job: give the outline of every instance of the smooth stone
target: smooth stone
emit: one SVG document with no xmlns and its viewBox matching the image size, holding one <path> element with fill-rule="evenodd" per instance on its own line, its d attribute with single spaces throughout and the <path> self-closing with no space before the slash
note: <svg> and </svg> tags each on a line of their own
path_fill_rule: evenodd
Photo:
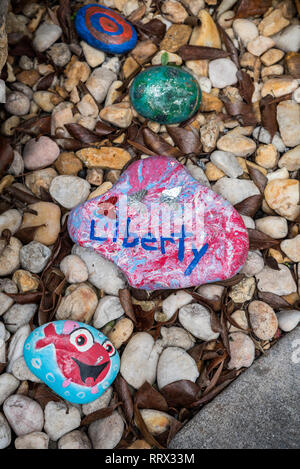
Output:
<svg viewBox="0 0 300 469">
<path fill-rule="evenodd" d="M 280 102 L 277 106 L 277 119 L 280 131 L 281 137 L 284 143 L 288 147 L 294 147 L 300 144 L 300 105 L 295 102 L 291 100 Z"/>
<path fill-rule="evenodd" d="M 244 46 L 247 46 L 248 42 L 253 40 L 257 38 L 259 34 L 258 29 L 255 23 L 254 22 L 247 19 L 241 18 L 234 20 L 232 26 L 233 30 L 236 35 L 236 36 L 240 38 Z"/>
<path fill-rule="evenodd" d="M 35 34 L 35 37 L 33 41 L 33 47 L 39 52 L 43 52 L 49 48 L 62 34 L 62 30 L 59 25 L 53 24 L 44 23 L 40 25 Z"/>
<path fill-rule="evenodd" d="M 241 271 L 241 273 L 245 274 L 247 277 L 251 277 L 259 273 L 264 267 L 264 260 L 260 253 L 253 251 L 249 251 L 248 254 L 246 261 Z"/>
<path fill-rule="evenodd" d="M 14 443 L 16 449 L 24 450 L 29 449 L 27 450 L 34 449 L 43 450 L 48 449 L 49 439 L 48 435 L 46 433 L 42 432 L 31 432 L 29 434 L 17 437 Z"/>
<path fill-rule="evenodd" d="M 54 244 L 58 237 L 60 230 L 60 220 L 61 212 L 59 206 L 56 204 L 48 202 L 38 202 L 30 205 L 28 207 L 37 212 L 37 214 L 25 213 L 22 221 L 21 229 L 25 228 L 34 227 L 38 227 L 35 232 L 33 238 L 34 241 L 45 245 L 50 246 Z"/>
<path fill-rule="evenodd" d="M 102 290 L 108 295 L 118 295 L 119 289 L 125 288 L 125 279 L 119 268 L 113 263 L 103 257 L 93 250 L 79 246 L 74 246 L 72 252 L 74 254 L 79 256 L 87 266 L 89 276 L 88 279 L 91 284 Z"/>
<path fill-rule="evenodd" d="M 247 367 L 251 366 L 254 360 L 255 356 L 255 347 L 254 343 L 251 338 L 242 332 L 234 332 L 229 335 L 230 356 L 230 360 L 228 364 L 228 369 L 239 369 L 243 367 Z"/>
<path fill-rule="evenodd" d="M 192 30 L 191 26 L 183 24 L 172 24 L 169 28 L 160 44 L 160 49 L 165 50 L 169 52 L 175 52 L 182 46 L 188 43 Z"/>
<path fill-rule="evenodd" d="M 300 185 L 298 180 L 294 179 L 276 179 L 269 181 L 266 187 L 264 193 L 266 201 L 270 208 L 283 217 L 291 221 L 295 220 L 300 213 L 300 209 L 299 204 L 300 198 L 299 187 Z"/>
<path fill-rule="evenodd" d="M 40 431 L 43 429 L 44 421 L 44 415 L 41 406 L 35 401 L 26 396 L 19 394 L 14 394 L 6 399 L 3 405 L 3 411 L 11 427 L 18 437 L 36 431 Z"/>
<path fill-rule="evenodd" d="M 267 217 L 255 219 L 256 228 L 271 237 L 275 239 L 280 239 L 286 237 L 288 233 L 288 226 L 287 221 L 285 218 L 277 216 L 265 216 Z"/>
<path fill-rule="evenodd" d="M 58 308 L 56 312 L 56 318 L 60 320 L 65 319 L 89 323 L 94 313 L 98 303 L 98 298 L 95 291 L 93 287 L 88 284 L 84 283 L 77 283 L 69 286 L 65 292 L 65 294 L 62 298 Z"/>
<path fill-rule="evenodd" d="M 10 445 L 11 439 L 11 430 L 9 425 L 6 419 L 2 413 L 1 411 L 0 413 L 0 449 L 4 449 Z"/>
<path fill-rule="evenodd" d="M 51 255 L 51 250 L 46 246 L 40 243 L 35 241 L 31 241 L 31 242 L 21 248 L 20 253 L 20 261 L 23 268 L 33 273 L 37 274 L 42 272 L 48 261 Z"/>
<path fill-rule="evenodd" d="M 128 318 L 121 318 L 114 326 L 108 334 L 109 339 L 115 347 L 117 349 L 119 349 L 123 344 L 123 343 L 127 342 L 131 335 L 132 335 L 134 327 L 133 321 L 132 321 Z"/>
<path fill-rule="evenodd" d="M 278 322 L 277 317 L 273 309 L 266 303 L 262 301 L 252 301 L 248 306 L 248 310 L 250 323 L 254 333 L 259 339 L 264 340 L 268 340 L 272 339 L 275 335 L 278 327 Z"/>
<path fill-rule="evenodd" d="M 30 326 L 28 325 L 24 325 L 17 330 L 12 337 L 9 344 L 8 355 L 8 365 L 6 369 L 7 372 L 11 372 L 13 365 L 19 358 L 23 356 L 23 350 L 24 344 L 31 331 Z"/>
<path fill-rule="evenodd" d="M 274 168 L 277 164 L 278 160 L 278 153 L 276 147 L 272 144 L 268 144 L 270 145 L 260 145 L 257 149 L 256 156 L 255 160 L 257 164 L 263 167 L 263 168 L 270 169 Z"/>
<path fill-rule="evenodd" d="M 24 347 L 24 359 L 31 372 L 45 383 L 55 392 L 69 402 L 82 404 L 90 402 L 101 396 L 114 380 L 119 370 L 120 358 L 112 343 L 100 332 L 91 326 L 77 321 L 62 320 L 46 324 L 34 330 L 26 340 Z"/>
<path fill-rule="evenodd" d="M 275 97 L 280 97 L 293 92 L 298 88 L 298 81 L 290 77 L 283 77 L 281 78 L 270 78 L 265 82 L 261 91 L 261 96 L 264 97 L 270 94 Z"/>
<path fill-rule="evenodd" d="M 213 301 L 220 301 L 223 294 L 224 288 L 223 286 L 219 285 L 212 285 L 206 284 L 208 285 L 203 285 L 198 288 L 197 289 L 197 293 L 198 293 L 203 297 L 208 300 Z"/>
<path fill-rule="evenodd" d="M 22 116 L 28 114 L 30 109 L 30 101 L 27 96 L 23 93 L 18 91 L 14 91 L 8 95 L 5 105 L 4 105 L 7 112 L 16 116 Z"/>
<path fill-rule="evenodd" d="M 75 19 L 75 27 L 78 34 L 81 38 L 91 46 L 108 53 L 113 54 L 125 54 L 135 47 L 137 40 L 137 34 L 133 26 L 119 14 L 115 11 L 101 5 L 94 4 L 90 4 L 84 6 L 77 11 Z"/>
<path fill-rule="evenodd" d="M 219 337 L 219 333 L 212 330 L 211 323 L 211 318 L 209 310 L 200 304 L 192 303 L 192 304 L 184 306 L 180 308 L 178 318 L 181 325 L 195 337 L 205 341 L 208 341 L 216 339 Z"/>
<path fill-rule="evenodd" d="M 300 45 L 300 24 L 294 24 L 289 26 L 282 31 L 272 37 L 272 38 L 275 43 L 276 47 L 286 52 L 298 52 Z"/>
<path fill-rule="evenodd" d="M 143 385 L 145 381 L 152 385 L 155 381 L 156 377 L 157 363 L 163 347 L 162 342 L 158 340 L 155 342 L 152 336 L 146 332 L 138 332 L 131 338 L 125 348 L 121 357 L 121 362 L 120 373 L 127 382 L 129 384 L 136 389 L 138 389 Z"/>
<path fill-rule="evenodd" d="M 34 315 L 37 309 L 37 305 L 33 303 L 27 304 L 15 304 L 9 308 L 7 312 L 5 313 L 3 317 L 6 327 L 8 331 L 13 333 L 17 331 L 22 325 L 28 324 Z"/>
<path fill-rule="evenodd" d="M 247 44 L 247 50 L 255 56 L 260 56 L 275 45 L 275 43 L 273 39 L 269 37 L 266 37 L 261 35 L 259 36 L 253 40 L 249 41 Z"/>
<path fill-rule="evenodd" d="M 60 43 L 53 44 L 48 53 L 55 65 L 59 67 L 63 67 L 67 65 L 71 58 L 71 52 L 68 45 L 62 42 Z"/>
<path fill-rule="evenodd" d="M 289 332 L 295 328 L 298 324 L 300 320 L 300 311 L 298 310 L 284 310 L 278 312 L 277 315 L 278 322 L 279 328 L 285 332 Z"/>
<path fill-rule="evenodd" d="M 235 156 L 244 157 L 249 156 L 256 151 L 256 146 L 255 142 L 251 139 L 245 136 L 241 135 L 236 135 L 228 133 L 219 139 L 217 143 L 217 148 L 220 150 L 233 153 Z"/>
<path fill-rule="evenodd" d="M 198 184 L 178 162 L 171 158 L 156 156 L 132 163 L 113 187 L 102 196 L 95 198 L 72 210 L 68 219 L 68 227 L 71 238 L 82 247 L 91 248 L 115 263 L 127 276 L 129 283 L 136 288 L 151 289 L 171 288 L 176 289 L 215 281 L 232 277 L 242 266 L 246 260 L 248 248 L 248 239 L 247 232 L 241 217 L 231 205 L 205 186 Z M 195 199 L 199 205 L 195 207 L 198 212 L 200 204 L 204 214 L 204 219 L 209 215 L 200 239 L 193 239 L 198 247 L 197 254 L 195 250 L 183 252 L 175 240 L 167 245 L 165 251 L 162 245 L 158 248 L 152 244 L 157 243 L 157 238 L 149 238 L 150 228 L 145 226 L 145 214 L 154 202 L 160 206 L 166 201 L 165 209 L 170 214 L 175 211 L 184 203 L 190 205 Z M 228 179 L 230 191 L 233 183 L 240 183 L 237 203 L 250 195 L 260 193 L 252 181 Z M 118 233 L 119 238 L 114 242 L 103 228 L 107 221 L 114 234 L 116 219 L 124 229 Z M 130 231 L 129 224 L 132 220 L 134 224 L 140 223 L 139 233 L 134 235 L 134 242 L 128 242 Z M 123 202 L 123 196 L 130 201 L 125 219 L 121 211 L 121 221 L 116 217 Z M 151 223 L 157 233 L 159 226 L 159 221 L 154 218 Z M 182 228 L 182 220 L 178 220 L 179 232 Z M 241 190 L 245 185 L 247 189 L 242 192 L 243 198 L 240 198 Z M 192 231 L 185 225 L 185 232 Z M 218 250 L 218 260 L 214 255 Z M 135 269 L 131 269 L 134 261 Z M 195 218 L 192 211 L 191 217 Z M 123 237 L 123 243 L 119 242 Z M 72 251 L 79 255 L 78 251 Z M 148 219 L 146 225 L 150 224 Z M 103 229 L 103 234 L 99 231 Z"/>
<path fill-rule="evenodd" d="M 29 174 L 25 176 L 25 184 L 31 191 L 35 195 L 40 198 L 42 197 L 42 190 L 45 189 L 48 193 L 52 181 L 57 175 L 57 173 L 52 167 L 34 171 Z"/>
<path fill-rule="evenodd" d="M 125 150 L 121 148 L 117 147 L 102 147 L 98 148 L 87 148 L 80 150 L 76 152 L 76 156 L 84 163 L 87 168 L 98 168 L 98 167 L 106 169 L 122 169 L 126 163 L 128 163 L 131 158 L 130 154 Z"/>
<path fill-rule="evenodd" d="M 60 269 L 63 273 L 68 283 L 79 283 L 84 282 L 88 280 L 88 271 L 86 265 L 79 256 L 73 255 L 68 255 L 61 261 L 60 265 Z"/>
<path fill-rule="evenodd" d="M 82 411 L 84 415 L 88 415 L 98 410 L 108 407 L 110 402 L 113 395 L 113 388 L 109 387 L 102 395 L 95 400 L 89 403 L 85 404 L 82 405 Z"/>
<path fill-rule="evenodd" d="M 85 58 L 89 66 L 93 68 L 97 67 L 103 63 L 105 59 L 105 54 L 104 52 L 99 50 L 94 47 L 90 46 L 87 42 L 81 40 L 80 44 L 82 48 Z"/>
<path fill-rule="evenodd" d="M 209 63 L 209 78 L 211 81 L 213 87 L 222 89 L 233 84 L 237 83 L 237 78 L 236 74 L 238 70 L 236 66 L 232 60 L 228 58 L 221 58 L 219 59 L 211 60 Z"/>
<path fill-rule="evenodd" d="M 13 161 L 11 165 L 8 170 L 8 173 L 13 175 L 17 177 L 21 175 L 24 171 L 24 163 L 23 159 L 21 155 L 18 151 L 14 150 L 14 154 Z M 2 127 L 2 131 L 5 135 L 5 133 Z M 18 120 L 18 117 L 17 116 L 13 116 L 11 117 L 16 117 Z M 5 122 L 7 123 L 7 122 L 9 119 Z M 5 125 L 5 124 L 6 123 L 2 124 Z"/>
<path fill-rule="evenodd" d="M 129 91 L 131 102 L 135 110 L 144 117 L 161 124 L 172 124 L 181 122 L 186 120 L 194 114 L 199 107 L 201 100 L 201 91 L 197 81 L 191 74 L 177 67 L 167 65 L 147 68 L 136 76 L 131 86 Z"/>
<path fill-rule="evenodd" d="M 190 294 L 182 290 L 183 291 L 177 291 L 172 294 L 162 301 L 162 312 L 156 312 L 155 317 L 156 321 L 164 322 L 169 320 L 175 313 L 178 309 L 192 302 L 193 298 Z"/>
<path fill-rule="evenodd" d="M 9 275 L 19 268 L 20 262 L 20 251 L 22 247 L 22 244 L 17 238 L 11 237 L 9 243 L 0 255 L 0 277 L 3 276 Z M 1 247 L 1 239 L 0 241 L 0 245 Z"/>
<path fill-rule="evenodd" d="M 3 372 L 0 376 L 0 405 L 2 405 L 5 400 L 18 388 L 19 384 L 19 380 L 15 378 L 12 374 Z"/>
<path fill-rule="evenodd" d="M 58 444 L 58 449 L 62 449 L 77 450 L 91 449 L 92 447 L 91 443 L 87 435 L 82 431 L 78 430 L 75 430 L 71 432 L 66 434 L 59 439 Z"/>
<path fill-rule="evenodd" d="M 93 319 L 93 324 L 95 328 L 100 329 L 108 323 L 123 316 L 125 313 L 118 297 L 114 296 L 106 295 L 100 300 L 97 306 Z"/>
<path fill-rule="evenodd" d="M 192 45 L 210 47 L 221 48 L 221 41 L 219 33 L 216 25 L 213 19 L 209 13 L 206 9 L 201 9 L 197 16 L 199 18 L 201 25 L 199 26 L 194 26 L 192 34 L 189 43 Z"/>
<path fill-rule="evenodd" d="M 86 82 L 86 85 L 89 91 L 98 103 L 102 103 L 105 99 L 109 89 L 112 83 L 117 80 L 117 75 L 112 71 L 107 68 L 103 68 L 103 66 L 96 68 L 88 78 Z"/>
<path fill-rule="evenodd" d="M 163 326 L 160 331 L 162 338 L 162 343 L 164 347 L 171 347 L 175 346 L 185 349 L 183 350 L 188 350 L 193 347 L 195 343 L 195 339 L 192 335 L 182 328 L 173 326 L 168 328 Z"/>
<path fill-rule="evenodd" d="M 82 162 L 77 158 L 73 152 L 62 152 L 60 154 L 55 162 L 55 167 L 59 174 L 62 175 L 72 175 L 76 176 L 83 168 Z"/>
<path fill-rule="evenodd" d="M 183 380 L 189 380 L 195 382 L 199 375 L 199 372 L 195 361 L 184 349 L 177 347 L 167 347 L 162 353 L 159 358 L 157 369 L 157 380 L 158 388 L 160 389 L 169 384 L 176 381 Z"/>
<path fill-rule="evenodd" d="M 268 292 L 273 293 L 280 296 L 283 295 L 288 295 L 297 291 L 297 287 L 290 270 L 286 265 L 279 264 L 279 270 L 274 270 L 267 266 L 265 266 L 263 270 L 256 275 L 257 285 L 258 290 L 262 292 Z"/>
<path fill-rule="evenodd" d="M 289 20 L 284 17 L 282 10 L 278 8 L 279 9 L 275 9 L 264 18 L 260 23 L 258 28 L 262 35 L 267 36 L 267 37 L 273 35 L 277 33 L 290 24 Z"/>
<path fill-rule="evenodd" d="M 211 153 L 210 157 L 213 164 L 222 171 L 228 176 L 232 178 L 236 178 L 242 175 L 244 171 L 238 162 L 235 155 L 232 153 L 218 150 Z"/>
<path fill-rule="evenodd" d="M 103 108 L 100 112 L 99 115 L 102 120 L 121 128 L 127 128 L 131 124 L 133 115 L 131 110 L 130 103 L 124 102 L 116 104 L 112 104 Z"/>
<path fill-rule="evenodd" d="M 62 402 L 57 402 L 51 401 L 47 403 L 44 411 L 45 413 L 45 422 L 44 429 L 47 434 L 51 440 L 56 441 L 64 435 L 69 432 L 79 427 L 81 419 L 79 410 L 74 406 L 67 406 Z"/>
<path fill-rule="evenodd" d="M 76 60 L 71 66 L 67 68 L 66 73 L 66 79 L 64 83 L 64 85 L 65 89 L 69 92 L 73 91 L 74 89 L 79 83 L 81 80 L 83 83 L 87 82 L 87 81 L 90 76 L 90 68 L 86 62 L 82 62 L 78 60 Z M 62 107 L 64 108 L 64 104 L 69 104 L 67 103 L 62 103 Z M 71 115 L 70 112 L 69 115 Z"/>
<path fill-rule="evenodd" d="M 24 164 L 26 169 L 31 170 L 39 169 L 44 168 L 51 165 L 56 160 L 58 156 L 60 151 L 58 146 L 50 137 L 42 136 L 37 139 L 32 139 L 28 141 L 25 145 L 23 153 Z"/>
<path fill-rule="evenodd" d="M 167 0 L 162 4 L 162 8 L 161 11 L 166 19 L 173 23 L 183 23 L 188 16 L 188 13 L 180 2 L 172 0 Z"/>
<path fill-rule="evenodd" d="M 228 320 L 227 325 L 228 330 L 230 333 L 235 332 L 241 332 L 246 331 L 249 327 L 247 318 L 246 314 L 244 310 L 237 310 L 232 313 L 230 317 L 241 327 L 239 328 L 235 326 L 233 326 Z"/>
<path fill-rule="evenodd" d="M 280 243 L 280 247 L 283 252 L 294 262 L 300 262 L 300 235 L 298 235 L 293 238 L 284 240 Z"/>
<path fill-rule="evenodd" d="M 90 184 L 85 180 L 81 178 L 76 176 L 66 175 L 61 175 L 55 177 L 52 181 L 50 187 L 49 192 L 53 199 L 57 201 L 60 205 L 67 209 L 71 209 L 78 205 L 86 200 L 89 194 L 90 190 Z"/>
<path fill-rule="evenodd" d="M 238 203 L 253 195 L 259 195 L 260 193 L 256 185 L 252 181 L 241 179 L 236 179 L 225 177 L 223 177 L 214 184 L 213 189 L 217 194 L 219 194 L 226 199 L 233 205 Z"/>
<path fill-rule="evenodd" d="M 299 145 L 288 151 L 283 155 L 281 157 L 278 163 L 279 168 L 287 168 L 288 171 L 295 171 L 299 169 L 300 169 L 300 145 Z"/>
<path fill-rule="evenodd" d="M 124 422 L 122 418 L 118 412 L 114 411 L 110 416 L 95 421 L 90 424 L 88 430 L 88 434 L 91 440 L 93 445 L 93 449 L 111 449 L 115 448 L 121 439 L 123 433 L 124 427 Z"/>
</svg>

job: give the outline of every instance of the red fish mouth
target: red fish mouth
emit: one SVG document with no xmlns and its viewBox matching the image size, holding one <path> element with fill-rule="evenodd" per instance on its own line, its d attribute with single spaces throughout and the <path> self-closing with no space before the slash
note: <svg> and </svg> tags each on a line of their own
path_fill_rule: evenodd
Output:
<svg viewBox="0 0 300 469">
<path fill-rule="evenodd" d="M 71 357 L 74 362 L 78 365 L 80 373 L 80 376 L 83 383 L 89 378 L 92 378 L 95 383 L 97 379 L 104 369 L 108 366 L 109 362 L 108 361 L 100 365 L 89 365 L 80 361 L 77 359 L 73 357 Z"/>
</svg>

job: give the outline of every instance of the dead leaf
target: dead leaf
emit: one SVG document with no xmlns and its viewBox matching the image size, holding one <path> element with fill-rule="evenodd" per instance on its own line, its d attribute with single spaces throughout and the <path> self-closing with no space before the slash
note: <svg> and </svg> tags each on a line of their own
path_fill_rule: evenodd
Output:
<svg viewBox="0 0 300 469">
<path fill-rule="evenodd" d="M 254 168 L 246 163 L 250 178 L 251 178 L 254 183 L 258 188 L 261 194 L 264 195 L 264 191 L 268 181 L 267 177 L 259 170 L 255 168 Z"/>
<path fill-rule="evenodd" d="M 299 309 L 294 306 L 289 304 L 285 299 L 275 294 L 267 292 L 258 292 L 258 297 L 260 300 L 265 302 L 275 309 Z"/>
<path fill-rule="evenodd" d="M 132 420 L 134 411 L 133 410 L 133 403 L 132 396 L 127 383 L 124 379 L 119 373 L 114 383 L 114 387 L 117 393 L 119 400 L 122 404 L 123 410 L 128 423 L 129 425 Z"/>
<path fill-rule="evenodd" d="M 156 154 L 164 156 L 175 157 L 183 156 L 182 152 L 165 141 L 162 137 L 152 131 L 148 128 L 144 128 L 142 132 L 145 144 Z"/>
<path fill-rule="evenodd" d="M 274 99 L 271 95 L 267 95 L 260 100 L 260 105 L 261 121 L 262 125 L 270 134 L 272 139 L 276 133 L 278 129 L 277 114 L 277 105 Z"/>
<path fill-rule="evenodd" d="M 200 397 L 201 391 L 197 384 L 189 380 L 180 380 L 171 383 L 163 387 L 160 391 L 165 398 L 169 406 L 179 408 L 184 407 L 189 407 Z"/>
<path fill-rule="evenodd" d="M 220 49 L 212 47 L 199 46 L 191 45 L 183 45 L 178 49 L 176 53 L 185 61 L 190 60 L 208 60 L 228 57 L 229 53 Z"/>
<path fill-rule="evenodd" d="M 92 131 L 88 129 L 80 124 L 73 123 L 69 123 L 64 125 L 65 127 L 73 138 L 83 143 L 88 144 L 94 143 L 99 141 L 99 136 L 97 135 Z"/>
<path fill-rule="evenodd" d="M 9 168 L 13 161 L 14 156 L 13 155 L 13 150 L 8 140 L 1 136 L 0 137 L 0 175 L 1 177 L 8 168 Z"/>
<path fill-rule="evenodd" d="M 135 323 L 136 323 L 136 318 L 135 316 L 133 307 L 130 293 L 129 289 L 125 288 L 123 289 L 119 289 L 119 297 L 121 305 L 126 315 Z"/>
<path fill-rule="evenodd" d="M 250 217 L 254 217 L 258 210 L 260 209 L 263 198 L 262 195 L 254 195 L 245 199 L 239 203 L 233 206 L 241 215 L 249 216 Z"/>
<path fill-rule="evenodd" d="M 269 248 L 277 245 L 280 244 L 281 240 L 271 238 L 271 237 L 260 231 L 255 229 L 248 228 L 249 240 L 249 248 L 250 250 L 254 250 L 258 249 L 260 250 Z"/>
<path fill-rule="evenodd" d="M 155 447 L 159 449 L 165 449 L 154 437 L 149 431 L 136 404 L 134 406 L 134 413 L 135 421 L 136 425 L 142 434 L 144 438 L 150 445 Z"/>
<path fill-rule="evenodd" d="M 43 77 L 39 80 L 36 86 L 37 91 L 43 90 L 47 90 L 52 87 L 51 86 L 55 77 L 55 72 L 52 72 Z"/>
<path fill-rule="evenodd" d="M 262 15 L 269 9 L 272 4 L 272 0 L 239 0 L 239 1 L 236 6 L 235 13 L 235 18 L 246 18 L 254 16 L 258 16 Z"/>
<path fill-rule="evenodd" d="M 105 418 L 109 416 L 114 412 L 117 407 L 121 405 L 121 402 L 118 402 L 113 405 L 112 406 L 100 409 L 89 414 L 82 419 L 81 422 L 80 426 L 90 425 L 93 422 L 97 420 Z"/>
<path fill-rule="evenodd" d="M 135 403 L 139 408 L 144 409 L 149 409 L 149 408 L 161 411 L 167 412 L 169 407 L 167 402 L 164 396 L 160 392 L 156 390 L 146 381 L 136 392 L 134 398 Z"/>
<path fill-rule="evenodd" d="M 185 128 L 179 127 L 173 127 L 167 126 L 167 130 L 169 134 L 173 140 L 176 146 L 185 154 L 199 154 L 201 150 L 202 146 L 201 142 L 197 134 L 192 131 Z"/>
</svg>

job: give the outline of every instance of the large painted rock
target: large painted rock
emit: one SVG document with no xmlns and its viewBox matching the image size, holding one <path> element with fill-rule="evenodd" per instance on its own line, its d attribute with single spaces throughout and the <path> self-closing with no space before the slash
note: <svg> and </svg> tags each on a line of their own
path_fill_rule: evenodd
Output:
<svg viewBox="0 0 300 469">
<path fill-rule="evenodd" d="M 34 330 L 25 341 L 24 348 L 24 359 L 31 372 L 39 378 L 64 399 L 73 403 L 83 404 L 93 401 L 103 394 L 115 379 L 120 367 L 119 355 L 110 341 L 98 330 L 84 323 L 66 320 L 46 324 Z"/>
<path fill-rule="evenodd" d="M 159 122 L 161 124 L 175 124 L 186 120 L 192 116 L 198 109 L 201 101 L 201 90 L 197 81 L 191 74 L 178 67 L 165 65 L 167 66 L 160 66 L 150 67 L 138 74 L 135 78 L 130 88 L 130 96 L 131 102 L 136 111 L 143 116 L 153 121 Z"/>
<path fill-rule="evenodd" d="M 79 36 L 90 45 L 105 52 L 113 54 L 123 54 L 134 48 L 137 42 L 137 34 L 133 26 L 119 14 L 112 10 L 98 4 L 89 4 L 79 9 L 75 18 L 75 27 Z"/>
<path fill-rule="evenodd" d="M 231 278 L 240 270 L 246 260 L 248 249 L 248 234 L 241 217 L 229 202 L 208 188 L 198 183 L 176 159 L 160 156 L 155 156 L 134 162 L 124 172 L 118 181 L 108 192 L 73 209 L 69 216 L 68 227 L 70 235 L 74 242 L 82 246 L 93 249 L 108 259 L 116 263 L 123 271 L 133 287 L 150 290 L 157 289 L 174 289 L 194 286 Z"/>
</svg>

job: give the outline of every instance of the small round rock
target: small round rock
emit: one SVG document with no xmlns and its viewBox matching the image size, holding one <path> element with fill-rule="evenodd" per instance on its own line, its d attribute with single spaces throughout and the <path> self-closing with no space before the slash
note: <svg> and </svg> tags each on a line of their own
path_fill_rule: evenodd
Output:
<svg viewBox="0 0 300 469">
<path fill-rule="evenodd" d="M 42 136 L 37 139 L 32 139 L 28 141 L 25 145 L 23 154 L 24 164 L 26 169 L 31 170 L 39 169 L 44 168 L 51 165 L 57 158 L 60 151 L 58 145 L 50 138 L 46 136 Z"/>
<path fill-rule="evenodd" d="M 22 247 L 20 251 L 20 259 L 23 269 L 28 270 L 33 273 L 39 273 L 43 270 L 47 263 L 49 259 L 51 254 L 51 250 L 46 246 L 36 241 L 31 241 L 30 243 Z"/>
<path fill-rule="evenodd" d="M 24 435 L 36 431 L 41 431 L 43 427 L 44 421 L 43 411 L 40 405 L 35 401 L 26 396 L 19 394 L 14 394 L 6 399 L 3 405 L 3 411 L 11 427 L 17 436 Z"/>
<path fill-rule="evenodd" d="M 253 363 L 255 356 L 255 346 L 253 341 L 247 335 L 242 332 L 235 332 L 231 334 L 230 333 L 229 338 L 230 354 L 231 358 L 228 364 L 228 369 L 239 369 L 243 367 L 249 367 Z"/>
<path fill-rule="evenodd" d="M 49 191 L 51 196 L 61 205 L 65 208 L 71 209 L 86 200 L 90 192 L 90 184 L 85 180 L 81 178 L 76 176 L 65 175 L 61 175 L 54 178 L 51 183 Z"/>
<path fill-rule="evenodd" d="M 185 350 L 178 347 L 169 347 L 164 350 L 160 356 L 157 367 L 157 381 L 159 389 L 163 388 L 166 385 L 179 380 L 189 380 L 195 382 L 199 375 L 199 372 L 195 361 Z"/>
<path fill-rule="evenodd" d="M 65 274 L 66 280 L 70 283 L 78 283 L 85 282 L 88 278 L 88 271 L 86 265 L 79 256 L 75 255 L 68 255 L 61 261 L 60 266 L 60 270 Z"/>
<path fill-rule="evenodd" d="M 248 307 L 249 317 L 250 323 L 254 333 L 259 339 L 264 340 L 268 340 L 272 339 L 275 335 L 278 328 L 278 322 L 277 317 L 274 311 L 267 303 L 260 301 L 255 300 L 250 303 Z"/>
<path fill-rule="evenodd" d="M 5 105 L 5 107 L 6 111 L 13 115 L 20 116 L 22 116 L 28 114 L 30 109 L 30 101 L 27 96 L 23 93 L 18 91 L 14 91 L 8 95 Z"/>
<path fill-rule="evenodd" d="M 219 338 L 219 333 L 212 330 L 211 323 L 211 319 L 210 315 L 209 310 L 200 304 L 194 303 L 193 304 L 187 305 L 180 308 L 178 317 L 180 322 L 184 328 L 188 331 L 194 336 L 202 340 L 207 341 L 213 340 Z"/>
</svg>

